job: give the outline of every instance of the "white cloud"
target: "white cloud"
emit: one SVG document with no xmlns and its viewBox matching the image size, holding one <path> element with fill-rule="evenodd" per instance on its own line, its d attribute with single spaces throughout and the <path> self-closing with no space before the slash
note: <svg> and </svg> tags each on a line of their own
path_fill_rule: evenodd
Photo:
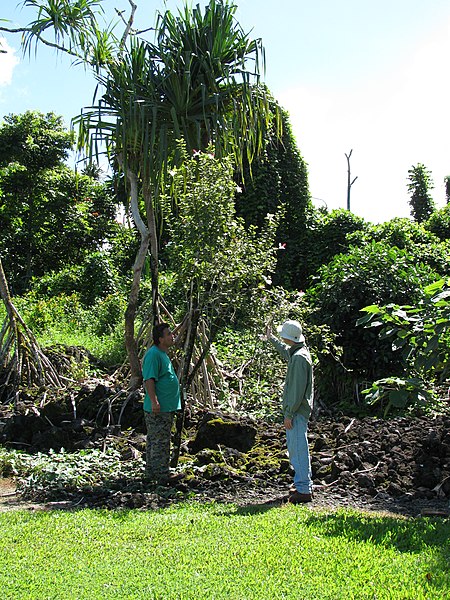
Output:
<svg viewBox="0 0 450 600">
<path fill-rule="evenodd" d="M 290 112 L 293 129 L 302 154 L 309 165 L 310 187 L 312 195 L 324 199 L 330 209 L 346 206 L 347 174 L 347 162 L 344 154 L 353 149 L 351 161 L 352 177 L 358 176 L 351 193 L 351 208 L 357 214 L 374 221 L 383 221 L 396 216 L 409 216 L 408 194 L 406 186 L 408 169 L 421 161 L 431 170 L 435 184 L 434 197 L 438 205 L 443 205 L 445 198 L 443 178 L 450 173 L 450 113 L 448 107 L 450 84 L 446 75 L 448 57 L 450 53 L 450 21 L 419 44 L 416 51 L 401 63 L 393 64 L 391 70 L 380 78 L 352 87 L 352 81 L 338 89 L 321 89 L 302 86 L 286 89 L 277 95 L 282 105 Z"/>
<path fill-rule="evenodd" d="M 19 58 L 15 54 L 15 49 L 9 46 L 9 45 L 4 37 L 0 37 L 0 48 L 6 52 L 0 53 L 0 86 L 5 86 L 10 85 L 12 81 L 12 77 L 14 69 L 19 62 Z"/>
</svg>

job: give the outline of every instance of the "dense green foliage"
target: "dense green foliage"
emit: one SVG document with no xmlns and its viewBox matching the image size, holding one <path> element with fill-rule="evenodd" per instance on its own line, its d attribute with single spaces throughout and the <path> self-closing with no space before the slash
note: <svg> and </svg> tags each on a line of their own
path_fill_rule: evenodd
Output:
<svg viewBox="0 0 450 600">
<path fill-rule="evenodd" d="M 275 282 L 290 289 L 300 288 L 305 280 L 305 266 L 304 245 L 307 234 L 308 222 L 313 212 L 309 192 L 307 166 L 299 151 L 294 138 L 286 111 L 281 111 L 282 119 L 282 136 L 279 140 L 273 126 L 267 137 L 264 152 L 254 161 L 251 168 L 246 164 L 235 201 L 237 214 L 243 217 L 247 227 L 252 226 L 262 229 L 266 222 L 267 214 L 276 214 L 281 211 L 280 222 L 277 231 L 276 241 L 281 250 L 278 257 L 276 274 L 274 278 Z"/>
<path fill-rule="evenodd" d="M 302 256 L 304 263 L 304 289 L 311 286 L 318 277 L 320 267 L 329 263 L 333 257 L 346 252 L 350 246 L 349 235 L 355 232 L 365 231 L 367 225 L 363 219 L 346 210 L 340 209 L 329 212 L 315 211 L 307 223 L 306 238 L 303 243 Z"/>
<path fill-rule="evenodd" d="M 64 161 L 73 145 L 73 136 L 63 126 L 62 119 L 51 113 L 46 115 L 36 112 L 28 112 L 21 115 L 9 115 L 0 127 L 0 255 L 14 294 L 28 289 L 31 278 L 72 265 L 81 264 L 88 254 L 98 250 L 115 229 L 115 204 L 106 186 L 86 175 L 78 174 L 65 166 Z"/>
<path fill-rule="evenodd" d="M 408 520 L 376 515 L 372 516 L 341 510 L 335 513 L 314 513 L 302 507 L 292 506 L 262 510 L 230 505 L 184 505 L 153 512 L 131 511 L 94 511 L 14 513 L 0 515 L 0 585 L 4 598 L 30 599 L 49 597 L 68 600 L 142 598 L 224 599 L 269 600 L 287 598 L 334 600 L 338 598 L 377 599 L 406 598 L 418 600 L 447 598 L 450 584 L 447 566 L 449 559 L 449 522 L 426 519 Z"/>
<path fill-rule="evenodd" d="M 119 281 L 119 276 L 107 254 L 103 252 L 96 252 L 87 256 L 81 264 L 65 267 L 58 271 L 54 271 L 33 280 L 32 289 L 37 295 L 48 296 L 55 296 L 75 293 L 79 294 L 81 301 L 87 306 L 93 305 L 98 299 L 102 299 L 118 291 Z"/>
<path fill-rule="evenodd" d="M 308 288 L 320 267 L 328 263 L 332 257 L 346 251 L 350 245 L 347 235 L 357 231 L 364 231 L 366 227 L 363 219 L 346 210 L 335 210 L 330 213 L 314 209 L 309 195 L 307 166 L 296 145 L 287 113 L 282 111 L 283 134 L 280 141 L 271 134 L 267 139 L 265 151 L 252 165 L 251 170 L 248 166 L 244 172 L 244 183 L 240 184 L 235 200 L 237 214 L 243 217 L 247 227 L 253 225 L 259 228 L 263 226 L 267 214 L 281 213 L 276 239 L 279 250 L 276 271 L 273 278 L 274 283 L 291 290 L 300 290 Z"/>
<path fill-rule="evenodd" d="M 447 204 L 446 206 L 439 210 L 434 211 L 426 222 L 424 227 L 429 231 L 435 235 L 441 240 L 446 240 L 450 239 L 450 204 Z"/>
<path fill-rule="evenodd" d="M 319 282 L 307 291 L 307 296 L 314 309 L 313 318 L 315 323 L 326 323 L 337 336 L 337 341 L 343 348 L 342 361 L 354 381 L 373 380 L 388 374 L 395 374 L 402 368 L 401 363 L 387 342 L 379 341 L 377 335 L 373 332 L 356 327 L 356 321 L 360 315 L 359 311 L 367 305 L 392 301 L 400 303 L 415 303 L 422 297 L 422 284 L 431 283 L 436 277 L 436 273 L 428 266 L 419 262 L 405 250 L 379 242 L 372 242 L 362 246 L 352 246 L 347 253 L 338 255 L 319 271 Z"/>
<path fill-rule="evenodd" d="M 356 326 L 362 308 L 371 304 L 395 303 L 415 305 L 424 296 L 423 287 L 448 273 L 450 266 L 450 247 L 447 239 L 443 241 L 425 226 L 406 219 L 395 219 L 379 225 L 371 225 L 361 221 L 359 228 L 345 235 L 345 228 L 336 228 L 341 232 L 343 251 L 333 257 L 319 269 L 316 277 L 307 291 L 306 298 L 312 312 L 312 323 L 328 325 L 342 351 L 339 361 L 331 362 L 321 383 L 328 390 L 327 401 L 337 400 L 351 402 L 358 398 L 357 389 L 362 389 L 377 379 L 395 376 L 408 379 L 408 370 L 399 354 L 386 339 L 380 339 L 374 330 L 363 329 Z M 335 215 L 345 217 L 345 210 Z"/>
<path fill-rule="evenodd" d="M 388 245 L 396 247 L 400 249 L 406 249 L 413 252 L 418 245 L 428 245 L 439 242 L 439 238 L 426 226 L 425 227 L 407 218 L 395 218 L 391 220 L 377 225 L 367 225 L 362 229 L 348 236 L 347 242 L 353 245 L 360 245 L 369 242 L 382 242 Z"/>
<path fill-rule="evenodd" d="M 235 186 L 233 179 L 233 166 L 230 159 L 218 160 L 209 152 L 196 152 L 189 158 L 185 152 L 182 167 L 172 170 L 172 192 L 176 199 L 176 211 L 167 210 L 167 220 L 169 227 L 170 241 L 166 248 L 170 267 L 176 274 L 179 291 L 183 290 L 186 298 L 195 296 L 195 308 L 202 313 L 209 326 L 227 324 L 233 321 L 237 313 L 242 317 L 251 314 L 256 295 L 275 266 L 274 239 L 277 221 L 273 216 L 267 219 L 264 228 L 258 233 L 255 228 L 245 229 L 241 220 L 236 217 L 234 204 Z"/>
<path fill-rule="evenodd" d="M 126 303 L 124 297 L 117 293 L 98 299 L 93 305 L 86 307 L 77 293 L 61 294 L 50 297 L 31 291 L 22 296 L 15 297 L 14 301 L 23 319 L 31 329 L 42 347 L 57 346 L 77 346 L 87 350 L 106 367 L 121 364 L 125 358 L 125 351 L 123 337 L 123 315 Z M 0 323 L 6 317 L 3 302 L 0 306 Z M 88 376 L 92 371 L 88 364 L 84 370 L 84 376 Z"/>
</svg>

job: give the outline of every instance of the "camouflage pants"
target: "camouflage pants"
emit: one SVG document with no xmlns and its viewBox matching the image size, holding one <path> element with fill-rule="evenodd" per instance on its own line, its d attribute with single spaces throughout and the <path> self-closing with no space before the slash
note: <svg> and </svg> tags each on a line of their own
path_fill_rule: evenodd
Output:
<svg viewBox="0 0 450 600">
<path fill-rule="evenodd" d="M 165 479 L 169 476 L 170 449 L 171 433 L 174 416 L 174 412 L 169 412 L 153 413 L 144 411 L 147 432 L 146 455 L 146 476 L 150 479 L 154 479 L 160 481 Z"/>
</svg>

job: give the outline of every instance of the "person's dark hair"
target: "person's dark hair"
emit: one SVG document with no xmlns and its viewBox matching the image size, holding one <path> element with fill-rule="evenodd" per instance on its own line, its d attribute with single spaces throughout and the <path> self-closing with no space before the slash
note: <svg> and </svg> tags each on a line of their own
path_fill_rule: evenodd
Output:
<svg viewBox="0 0 450 600">
<path fill-rule="evenodd" d="M 167 323 L 161 322 L 163 323 L 156 324 L 153 328 L 152 333 L 153 341 L 156 346 L 158 346 L 160 342 L 160 337 L 162 337 L 165 329 L 170 329 L 170 327 Z"/>
</svg>

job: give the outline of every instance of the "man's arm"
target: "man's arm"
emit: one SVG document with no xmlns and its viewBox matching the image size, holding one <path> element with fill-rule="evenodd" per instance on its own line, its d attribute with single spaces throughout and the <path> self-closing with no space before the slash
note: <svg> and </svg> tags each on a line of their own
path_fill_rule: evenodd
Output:
<svg viewBox="0 0 450 600">
<path fill-rule="evenodd" d="M 272 332 L 270 324 L 267 324 L 265 332 L 263 338 L 271 343 L 282 357 L 283 358 L 288 361 L 290 357 L 289 351 L 290 347 L 286 344 L 282 342 L 275 337 Z"/>
<path fill-rule="evenodd" d="M 152 407 L 152 413 L 160 413 L 160 405 L 157 398 L 156 393 L 155 378 L 151 378 L 144 381 L 144 385 L 147 392 L 150 398 Z"/>
</svg>

